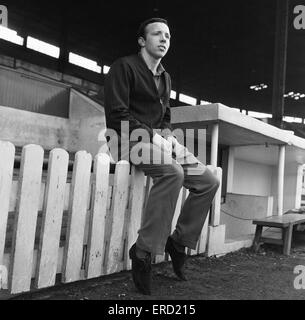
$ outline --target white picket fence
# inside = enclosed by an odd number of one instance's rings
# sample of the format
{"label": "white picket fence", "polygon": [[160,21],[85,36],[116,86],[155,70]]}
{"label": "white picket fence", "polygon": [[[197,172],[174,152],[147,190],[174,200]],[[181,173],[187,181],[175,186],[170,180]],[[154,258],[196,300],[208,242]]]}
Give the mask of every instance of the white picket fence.
{"label": "white picket fence", "polygon": [[[93,278],[112,273],[130,269],[131,265],[128,255],[128,249],[135,242],[141,222],[141,216],[152,181],[132,166],[130,174],[130,164],[126,161],[121,161],[116,164],[114,174],[110,174],[110,166],[109,157],[105,154],[97,154],[94,159],[85,151],[79,151],[75,154],[72,173],[68,171],[69,155],[65,150],[57,148],[50,151],[48,160],[44,159],[44,151],[41,146],[32,144],[23,147],[21,157],[16,157],[14,144],[0,140],[0,289],[8,289],[11,294],[29,291],[33,288],[43,288],[53,286],[58,279],[64,283]],[[205,253],[208,220],[203,229],[197,250],[189,250],[189,254]],[[180,193],[172,225],[174,229],[182,205],[189,191],[183,188]],[[169,259],[165,255],[154,257],[154,262],[160,262]],[[16,165],[16,160],[20,161],[20,169]],[[43,163],[47,164],[47,170],[43,170]]]}

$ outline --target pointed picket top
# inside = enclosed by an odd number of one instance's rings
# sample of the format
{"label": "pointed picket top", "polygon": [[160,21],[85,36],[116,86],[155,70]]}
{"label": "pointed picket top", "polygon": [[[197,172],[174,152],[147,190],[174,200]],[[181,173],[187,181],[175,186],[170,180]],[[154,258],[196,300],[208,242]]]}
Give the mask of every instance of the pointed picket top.
{"label": "pointed picket top", "polygon": [[35,285],[36,288],[42,288],[51,286],[55,284],[55,280],[57,267],[61,228],[64,205],[65,191],[67,175],[69,156],[68,152],[62,149],[56,148],[50,152],[47,178],[41,226],[41,231],[36,270]]}
{"label": "pointed picket top", "polygon": [[43,157],[44,151],[41,146],[32,144],[24,146],[22,151],[17,201],[17,206],[15,216],[14,231],[12,245],[11,263],[9,273],[9,285],[11,293],[18,293],[30,290],[32,270],[34,247],[35,235],[40,194],[42,174]]}

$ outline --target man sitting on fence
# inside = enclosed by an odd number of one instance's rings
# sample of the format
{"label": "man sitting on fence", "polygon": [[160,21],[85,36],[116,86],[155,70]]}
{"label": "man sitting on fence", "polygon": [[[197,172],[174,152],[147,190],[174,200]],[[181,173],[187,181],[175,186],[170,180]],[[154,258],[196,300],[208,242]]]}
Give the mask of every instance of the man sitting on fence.
{"label": "man sitting on fence", "polygon": [[[136,243],[129,249],[129,255],[132,260],[132,274],[135,285],[142,294],[151,294],[151,254],[162,254],[166,252],[170,255],[175,273],[181,280],[186,280],[184,265],[186,260],[185,247],[195,249],[210,206],[219,185],[219,182],[207,167],[197,160],[195,156],[182,145],[177,140],[171,133],[172,129],[170,122],[170,98],[171,86],[170,77],[160,62],[167,52],[170,45],[170,33],[167,21],[160,18],[153,18],[141,23],[138,35],[139,53],[118,59],[111,67],[105,81],[105,110],[110,152],[116,160],[126,158],[154,180],[143,215],[143,219]],[[190,191],[179,216],[175,231],[171,234],[171,225],[177,200],[182,186],[186,187]],[[122,132],[122,123],[128,124],[128,132]],[[109,130],[117,133],[117,138],[110,137]],[[157,129],[167,129],[167,133],[162,135]],[[111,145],[111,141],[117,142],[118,150]],[[196,174],[187,171],[195,166]],[[138,162],[140,152],[142,156],[142,161]]]}

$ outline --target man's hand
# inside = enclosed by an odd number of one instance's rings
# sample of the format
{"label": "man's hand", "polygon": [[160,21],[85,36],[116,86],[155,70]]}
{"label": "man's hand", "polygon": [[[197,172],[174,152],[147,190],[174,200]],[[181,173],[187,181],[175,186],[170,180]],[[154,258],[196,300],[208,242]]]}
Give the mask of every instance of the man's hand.
{"label": "man's hand", "polygon": [[171,156],[172,152],[172,146],[171,142],[170,142],[162,137],[162,136],[156,133],[155,133],[153,137],[153,144],[157,146],[166,153],[170,154]]}
{"label": "man's hand", "polygon": [[179,143],[175,137],[171,135],[167,137],[167,141],[172,145],[172,149],[176,156],[176,159],[180,158],[184,158],[186,154],[189,151],[184,146]]}

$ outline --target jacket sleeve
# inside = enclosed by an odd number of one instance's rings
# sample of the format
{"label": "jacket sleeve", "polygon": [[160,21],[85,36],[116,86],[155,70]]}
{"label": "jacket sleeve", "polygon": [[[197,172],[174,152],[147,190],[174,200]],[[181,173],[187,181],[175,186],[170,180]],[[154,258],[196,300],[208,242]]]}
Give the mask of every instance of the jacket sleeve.
{"label": "jacket sleeve", "polygon": [[168,129],[172,130],[171,121],[171,114],[169,101],[166,106],[166,111],[161,124],[161,129]]}
{"label": "jacket sleeve", "polygon": [[130,113],[129,104],[129,98],[131,87],[132,76],[130,68],[128,64],[121,59],[119,59],[112,65],[109,72],[106,77],[105,82],[105,111],[107,127],[109,125],[118,132],[120,133],[121,121],[129,121],[129,134],[135,129],[141,128],[146,130],[149,134],[151,141],[153,136],[153,130],[145,124],[139,121]]}

